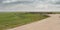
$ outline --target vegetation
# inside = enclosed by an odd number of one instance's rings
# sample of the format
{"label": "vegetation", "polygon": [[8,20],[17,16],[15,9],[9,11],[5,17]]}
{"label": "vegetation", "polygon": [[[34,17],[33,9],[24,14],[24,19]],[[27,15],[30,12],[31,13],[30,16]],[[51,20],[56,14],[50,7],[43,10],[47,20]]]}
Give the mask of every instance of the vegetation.
{"label": "vegetation", "polygon": [[49,17],[49,16],[38,13],[27,13],[15,12],[0,12],[0,30],[3,30],[16,27],[19,26],[30,23],[36,21]]}
{"label": "vegetation", "polygon": [[29,12],[31,13],[35,14],[33,13],[42,14],[60,14],[60,12]]}

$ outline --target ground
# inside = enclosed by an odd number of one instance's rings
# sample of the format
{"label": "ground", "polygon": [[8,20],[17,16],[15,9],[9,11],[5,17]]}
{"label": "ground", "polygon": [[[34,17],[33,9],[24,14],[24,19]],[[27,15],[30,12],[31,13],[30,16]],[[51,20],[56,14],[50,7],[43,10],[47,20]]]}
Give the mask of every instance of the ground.
{"label": "ground", "polygon": [[23,25],[28,24],[33,22],[38,21],[42,19],[44,19],[48,17],[49,16],[45,15],[38,13],[40,14],[34,13],[27,13],[15,12],[0,12],[0,30],[3,30],[12,28]]}
{"label": "ground", "polygon": [[17,28],[7,29],[10,30],[60,30],[60,14],[47,14],[51,17],[41,20],[42,21],[39,21],[32,23],[26,25],[15,27]]}

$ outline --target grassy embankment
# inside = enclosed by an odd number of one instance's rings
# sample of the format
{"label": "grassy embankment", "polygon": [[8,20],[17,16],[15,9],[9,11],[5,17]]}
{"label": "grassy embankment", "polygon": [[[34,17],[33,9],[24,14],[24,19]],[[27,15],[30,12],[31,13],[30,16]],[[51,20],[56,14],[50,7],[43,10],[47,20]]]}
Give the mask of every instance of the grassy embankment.
{"label": "grassy embankment", "polygon": [[48,17],[49,16],[41,14],[37,13],[39,14],[35,13],[27,13],[15,12],[0,12],[0,30],[3,30],[16,27],[19,26],[30,23],[36,21],[43,19]]}

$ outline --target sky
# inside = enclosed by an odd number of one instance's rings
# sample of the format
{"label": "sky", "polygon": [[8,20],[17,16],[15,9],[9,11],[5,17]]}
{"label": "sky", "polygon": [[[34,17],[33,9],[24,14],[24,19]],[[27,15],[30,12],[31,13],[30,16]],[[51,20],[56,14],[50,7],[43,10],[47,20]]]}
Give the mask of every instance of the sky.
{"label": "sky", "polygon": [[0,11],[60,11],[60,0],[0,0]]}

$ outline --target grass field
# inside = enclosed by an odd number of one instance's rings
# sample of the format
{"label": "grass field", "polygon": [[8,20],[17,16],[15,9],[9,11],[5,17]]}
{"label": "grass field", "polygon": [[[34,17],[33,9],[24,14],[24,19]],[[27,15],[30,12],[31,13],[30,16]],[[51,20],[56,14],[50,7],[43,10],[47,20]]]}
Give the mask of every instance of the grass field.
{"label": "grass field", "polygon": [[48,17],[49,16],[41,14],[37,13],[39,14],[35,13],[27,13],[15,12],[0,12],[0,30],[3,30],[16,27],[19,26],[30,23],[36,21],[43,19]]}

